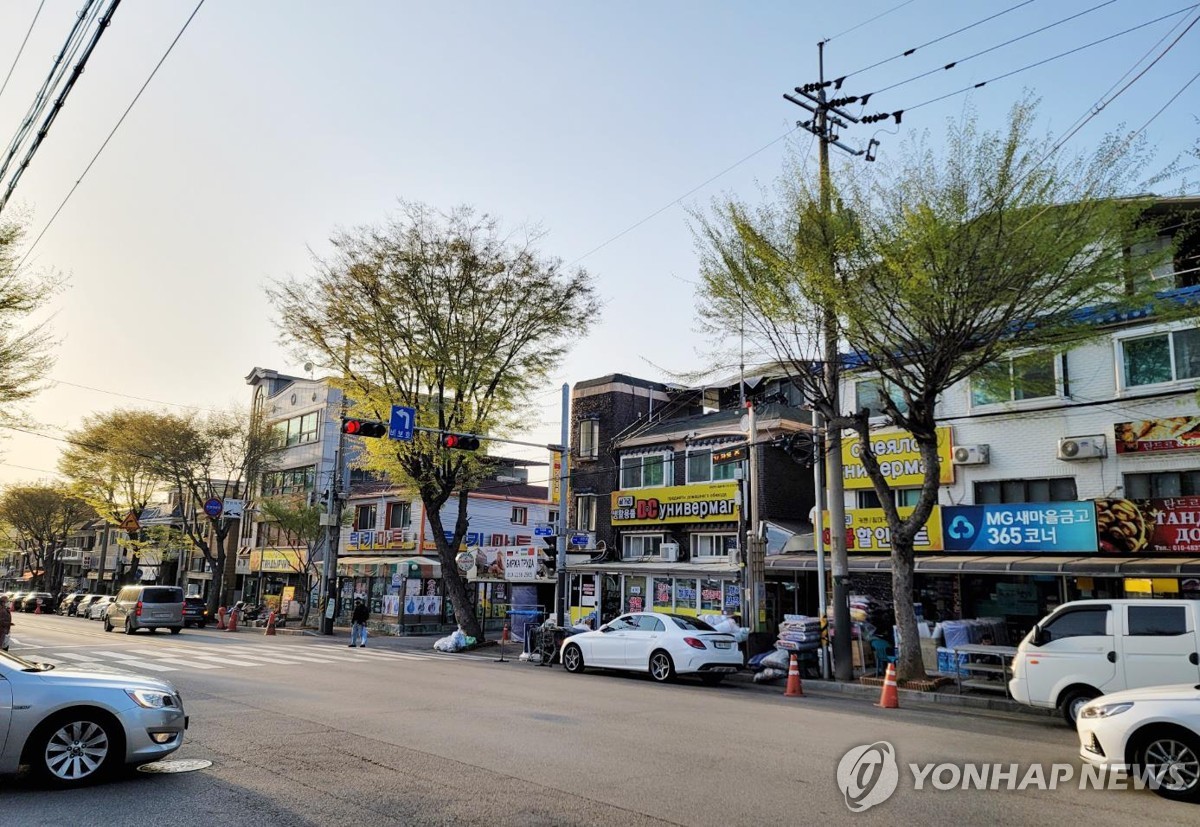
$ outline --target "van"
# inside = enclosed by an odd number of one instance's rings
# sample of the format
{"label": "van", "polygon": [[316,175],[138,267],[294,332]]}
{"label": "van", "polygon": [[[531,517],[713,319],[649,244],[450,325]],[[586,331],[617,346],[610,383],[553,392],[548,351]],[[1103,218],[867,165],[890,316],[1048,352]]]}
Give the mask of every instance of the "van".
{"label": "van", "polygon": [[1019,644],[1013,663],[1013,675],[1008,687],[1014,700],[1022,704],[1059,710],[1067,723],[1073,727],[1080,709],[1091,699],[1117,691],[1167,684],[1200,684],[1200,601],[1148,599],[1144,600],[1086,600],[1065,603],[1037,624]]}
{"label": "van", "polygon": [[104,622],[105,632],[121,626],[126,634],[132,634],[140,629],[149,629],[152,633],[159,628],[166,628],[176,635],[183,629],[183,614],[184,596],[181,588],[169,586],[128,586],[122,588],[108,609]]}

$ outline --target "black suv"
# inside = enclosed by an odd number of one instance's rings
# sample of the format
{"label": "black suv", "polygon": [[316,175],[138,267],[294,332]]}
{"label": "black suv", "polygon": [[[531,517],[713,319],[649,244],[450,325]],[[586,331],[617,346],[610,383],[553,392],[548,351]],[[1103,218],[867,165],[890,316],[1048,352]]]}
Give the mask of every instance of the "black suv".
{"label": "black suv", "polygon": [[183,623],[185,628],[194,625],[200,628],[204,628],[208,621],[208,611],[206,605],[206,601],[202,598],[189,596],[184,599],[183,614]]}

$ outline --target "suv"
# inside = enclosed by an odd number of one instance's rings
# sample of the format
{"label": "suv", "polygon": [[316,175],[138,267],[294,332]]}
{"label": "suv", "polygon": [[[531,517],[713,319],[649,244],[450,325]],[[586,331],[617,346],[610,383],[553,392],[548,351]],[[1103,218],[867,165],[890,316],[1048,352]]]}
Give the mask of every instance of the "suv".
{"label": "suv", "polygon": [[205,600],[201,597],[189,596],[184,599],[183,614],[183,622],[185,627],[195,625],[203,629],[208,621],[208,612]]}
{"label": "suv", "polygon": [[110,604],[103,624],[106,632],[120,625],[126,634],[132,634],[140,629],[148,629],[152,632],[159,628],[166,628],[176,635],[182,630],[184,623],[183,616],[184,596],[181,588],[169,586],[128,586],[121,589],[114,602]]}

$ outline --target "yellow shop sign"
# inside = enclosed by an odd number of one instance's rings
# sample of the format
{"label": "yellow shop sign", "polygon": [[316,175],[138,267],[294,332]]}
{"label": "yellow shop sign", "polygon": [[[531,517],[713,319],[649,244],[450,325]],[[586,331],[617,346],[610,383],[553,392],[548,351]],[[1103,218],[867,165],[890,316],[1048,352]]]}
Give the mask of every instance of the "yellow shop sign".
{"label": "yellow shop sign", "polygon": [[735,480],[686,485],[617,491],[611,494],[612,513],[611,522],[614,526],[676,523],[733,522],[739,520],[738,484]]}
{"label": "yellow shop sign", "polygon": [[[905,431],[888,431],[871,434],[871,445],[885,478],[891,486],[920,486],[924,481],[925,468],[916,442],[910,433]],[[857,437],[846,437],[842,444],[843,475],[845,489],[871,489],[872,485],[861,458],[862,450],[861,440]],[[954,483],[952,432],[951,426],[937,427],[937,442],[940,461],[940,484],[946,485]]]}
{"label": "yellow shop sign", "polygon": [[[891,553],[890,531],[883,509],[879,508],[846,509],[845,516],[846,548],[851,552]],[[943,547],[942,527],[940,506],[935,505],[926,523],[914,538],[914,550],[918,552],[941,551]],[[830,521],[829,512],[825,510],[823,540],[826,548],[830,548]],[[903,519],[912,513],[914,507],[901,507],[897,511]]]}

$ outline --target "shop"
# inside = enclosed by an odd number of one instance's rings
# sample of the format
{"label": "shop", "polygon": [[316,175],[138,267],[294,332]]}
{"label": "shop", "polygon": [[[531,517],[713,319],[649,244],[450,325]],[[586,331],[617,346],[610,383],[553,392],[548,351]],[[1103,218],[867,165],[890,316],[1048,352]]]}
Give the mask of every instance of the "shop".
{"label": "shop", "polygon": [[597,626],[627,612],[652,611],[696,616],[702,614],[728,614],[740,617],[742,613],[741,570],[731,563],[681,563],[646,562],[621,564],[586,564],[570,567],[570,612],[572,623],[588,623],[599,614]]}
{"label": "shop", "polygon": [[553,612],[556,578],[548,554],[540,548],[531,546],[477,548],[459,555],[460,567],[473,587],[477,615],[486,631],[498,632],[506,622],[511,623],[510,632],[515,640],[524,641],[527,627],[539,624]]}
{"label": "shop", "polygon": [[454,617],[446,601],[440,561],[425,556],[394,556],[360,557],[349,556],[338,558],[338,599],[336,625],[349,625],[355,601],[362,600],[368,607],[374,620],[399,626],[402,630],[411,625],[441,625]]}

